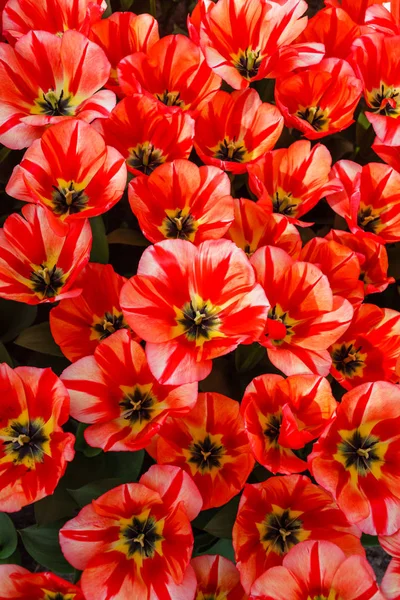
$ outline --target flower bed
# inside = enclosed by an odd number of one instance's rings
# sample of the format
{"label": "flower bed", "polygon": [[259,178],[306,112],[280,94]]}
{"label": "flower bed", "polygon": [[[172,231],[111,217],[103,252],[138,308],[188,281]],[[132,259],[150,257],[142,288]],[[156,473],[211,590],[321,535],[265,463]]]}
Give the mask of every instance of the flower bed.
{"label": "flower bed", "polygon": [[[299,0],[200,0],[196,2],[125,0],[10,0],[2,3],[2,40],[0,47],[0,150],[2,192],[0,217],[0,599],[45,600],[400,600],[400,187],[400,2],[326,0],[326,7]],[[367,559],[381,548],[391,559],[382,580],[378,581]]]}

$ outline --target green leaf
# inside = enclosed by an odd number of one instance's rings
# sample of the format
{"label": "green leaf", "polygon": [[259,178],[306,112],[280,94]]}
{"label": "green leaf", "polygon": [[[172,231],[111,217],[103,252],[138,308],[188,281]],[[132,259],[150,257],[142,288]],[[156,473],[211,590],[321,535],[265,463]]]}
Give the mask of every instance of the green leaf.
{"label": "green leaf", "polygon": [[232,500],[222,507],[216,515],[208,522],[204,528],[205,531],[218,538],[231,538],[233,526],[235,521],[238,509],[240,497],[236,495]]}
{"label": "green leaf", "polygon": [[150,245],[150,243],[143,235],[140,231],[124,228],[120,228],[115,230],[108,234],[107,239],[109,244],[116,244],[129,245],[139,247],[146,247]]}
{"label": "green leaf", "polygon": [[126,11],[130,9],[134,2],[134,0],[120,0],[120,4],[121,8],[122,11]]}
{"label": "green leaf", "polygon": [[367,534],[363,533],[361,537],[361,542],[364,547],[380,546],[378,536],[374,536]]}
{"label": "green leaf", "polygon": [[102,18],[108,18],[112,13],[111,0],[106,0],[107,8],[104,13],[103,12]]}
{"label": "green leaf", "polygon": [[149,13],[155,18],[157,18],[157,13],[156,0],[149,0]]}
{"label": "green leaf", "polygon": [[0,299],[0,340],[4,342],[8,342],[14,339],[22,331],[30,327],[35,320],[37,313],[37,307],[28,305],[23,303],[4,299]]}
{"label": "green leaf", "polygon": [[203,531],[195,536],[194,543],[193,556],[196,556],[208,553],[211,547],[213,547],[217,541],[215,537],[208,533]]}
{"label": "green leaf", "polygon": [[89,219],[92,231],[93,240],[92,243],[92,247],[90,257],[90,262],[94,262],[103,264],[107,264],[109,260],[109,250],[106,232],[103,220],[101,216],[97,216]]}
{"label": "green leaf", "polygon": [[[64,478],[70,495],[76,501],[76,492],[79,492],[80,499],[91,494],[91,489],[87,489],[89,484],[93,483],[100,486],[100,490],[99,495],[105,491],[103,487],[107,485],[104,480],[107,482],[112,479],[113,483],[109,489],[125,483],[131,483],[136,481],[141,471],[144,458],[144,450],[134,452],[114,452],[102,453],[94,457],[89,458],[80,453],[77,454],[74,460],[68,467]],[[89,502],[93,498],[89,498]]]}
{"label": "green leaf", "polygon": [[17,547],[18,539],[17,533],[13,523],[9,516],[5,513],[0,513],[0,559],[5,559],[11,556],[15,551]]}
{"label": "green leaf", "polygon": [[5,363],[9,365],[11,367],[13,367],[13,363],[12,359],[3,343],[1,341],[0,343],[0,363]]}
{"label": "green leaf", "polygon": [[81,508],[89,504],[92,500],[96,499],[108,491],[122,484],[121,479],[115,478],[105,479],[92,482],[75,490],[69,488],[68,492],[78,505]]}
{"label": "green leaf", "polygon": [[59,542],[59,531],[65,522],[60,521],[55,523],[49,524],[43,526],[35,525],[31,526],[19,531],[23,543],[25,548],[32,558],[42,566],[54,572],[62,574],[67,574],[74,573],[74,568],[67,562],[62,553]]}
{"label": "green leaf", "polygon": [[6,147],[2,147],[0,151],[0,163],[4,162],[10,153],[11,151],[11,149]]}
{"label": "green leaf", "polygon": [[49,322],[46,321],[28,328],[20,334],[14,342],[17,345],[42,353],[60,357],[64,357],[59,347],[54,340],[51,333]]}
{"label": "green leaf", "polygon": [[266,351],[259,343],[254,343],[250,345],[241,345],[236,349],[235,354],[235,366],[238,373],[245,373],[251,370],[257,366],[257,365],[265,356]]}
{"label": "green leaf", "polygon": [[16,549],[14,553],[8,557],[3,559],[0,559],[0,564],[6,564],[21,565],[22,561],[21,559],[21,555],[18,549]]}
{"label": "green leaf", "polygon": [[68,492],[66,486],[65,477],[63,477],[56,488],[53,494],[46,497],[34,503],[35,520],[38,525],[45,525],[66,518],[73,517],[78,509],[78,505]]}
{"label": "green leaf", "polygon": [[222,556],[234,562],[235,562],[235,558],[234,551],[231,539],[220,539],[207,551],[207,555],[208,554],[216,555],[217,554]]}
{"label": "green leaf", "polygon": [[357,120],[357,125],[359,125],[362,129],[366,130],[370,128],[368,127],[371,127],[371,124],[367,118],[364,112],[360,112],[360,113]]}
{"label": "green leaf", "polygon": [[216,514],[218,514],[219,510],[218,508],[213,508],[205,510],[204,510],[200,512],[198,516],[192,521],[192,525],[194,528],[201,529],[205,530],[205,527]]}
{"label": "green leaf", "polygon": [[102,452],[102,449],[93,447],[88,444],[87,443],[84,437],[84,432],[90,425],[79,423],[76,433],[75,450],[82,452],[88,458],[96,456]]}

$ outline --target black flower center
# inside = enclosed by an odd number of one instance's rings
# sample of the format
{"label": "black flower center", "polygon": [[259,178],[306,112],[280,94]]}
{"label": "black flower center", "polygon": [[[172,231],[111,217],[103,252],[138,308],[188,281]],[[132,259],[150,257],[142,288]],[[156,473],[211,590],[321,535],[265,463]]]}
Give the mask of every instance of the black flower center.
{"label": "black flower center", "polygon": [[376,233],[380,222],[380,215],[373,212],[373,208],[369,206],[364,209],[359,209],[357,216],[357,222],[358,226],[364,230],[364,231],[372,233]]}
{"label": "black flower center", "polygon": [[242,53],[234,63],[234,66],[243,77],[249,80],[250,79],[257,76],[262,60],[260,57],[260,50],[255,51],[251,49],[248,49]]}
{"label": "black flower center", "polygon": [[12,422],[2,433],[3,443],[5,454],[12,455],[14,463],[22,463],[24,459],[28,458],[35,462],[42,462],[44,457],[44,445],[49,439],[44,430],[45,426],[43,419],[35,419],[24,423],[16,421]]}
{"label": "black flower center", "polygon": [[276,553],[283,554],[289,551],[291,547],[292,547],[301,541],[300,536],[302,529],[302,521],[292,515],[290,509],[284,509],[282,514],[272,513],[268,514],[265,519],[263,524],[264,528],[264,533],[261,539],[262,542],[266,542]]}
{"label": "black flower center", "polygon": [[97,323],[91,327],[99,334],[99,339],[102,340],[107,338],[118,330],[123,329],[128,327],[124,320],[123,314],[117,315],[111,314],[113,313],[106,312],[102,323]]}
{"label": "black flower center", "polygon": [[147,175],[151,174],[154,169],[165,162],[165,158],[163,156],[162,151],[156,148],[152,144],[145,142],[146,143],[140,144],[131,150],[127,161],[129,166],[138,170]]}
{"label": "black flower center", "polygon": [[192,442],[189,447],[190,457],[188,460],[189,463],[195,464],[202,473],[210,471],[214,468],[219,468],[222,466],[221,459],[225,453],[225,449],[224,446],[212,440],[210,435],[206,435],[203,441]]}
{"label": "black flower center", "polygon": [[282,414],[272,414],[268,416],[266,427],[264,430],[264,435],[269,439],[271,443],[277,444],[280,432],[280,429],[282,421]]}
{"label": "black flower center", "polygon": [[355,348],[353,344],[348,344],[342,343],[339,347],[335,348],[332,353],[332,361],[335,368],[344,375],[350,377],[357,373],[357,371],[365,366],[365,361],[361,358],[360,353],[362,349],[362,346]]}
{"label": "black flower center", "polygon": [[85,190],[80,190],[78,191],[74,189],[74,184],[71,180],[67,187],[59,187],[53,186],[52,198],[53,210],[56,215],[75,214],[80,212],[85,209],[88,202],[88,198],[85,193]]}
{"label": "black flower center", "polygon": [[59,97],[54,90],[50,90],[45,94],[43,93],[41,100],[37,100],[37,104],[41,110],[41,114],[44,114],[52,116],[68,116],[73,114],[73,108],[71,105],[71,96],[65,97],[64,94],[64,90],[62,90]]}
{"label": "black flower center", "polygon": [[124,538],[127,548],[127,554],[128,558],[132,558],[135,554],[139,554],[143,558],[153,558],[157,542],[161,542],[164,538],[161,534],[159,525],[153,517],[150,516],[146,518],[134,517],[129,525],[125,527],[121,530],[122,537]]}
{"label": "black flower center", "polygon": [[213,332],[217,331],[220,324],[220,320],[216,313],[215,309],[211,309],[206,302],[195,309],[192,302],[186,303],[182,310],[182,317],[176,320],[178,323],[183,326],[184,332],[187,338],[191,341],[195,341],[202,338],[205,340],[209,340],[212,336]]}
{"label": "black flower center", "polygon": [[167,106],[178,106],[182,108],[186,107],[185,106],[185,102],[180,98],[180,91],[170,91],[169,92],[167,88],[163,93],[159,94],[155,94],[156,98],[160,101]]}
{"label": "black flower center", "polygon": [[162,227],[166,238],[183,239],[193,241],[193,235],[197,230],[196,222],[191,214],[182,215],[182,209],[177,209],[174,215],[167,215],[163,222],[163,226]]}
{"label": "black flower center", "polygon": [[328,123],[328,119],[324,110],[323,110],[318,106],[314,107],[306,107],[305,109],[297,111],[297,116],[306,121],[317,131],[323,131],[327,129]]}
{"label": "black flower center", "polygon": [[31,272],[30,279],[32,283],[32,289],[37,293],[43,296],[43,298],[54,298],[62,287],[64,282],[63,281],[64,274],[62,270],[55,265],[50,269],[45,265],[42,264],[38,270]]}
{"label": "black flower center", "polygon": [[379,452],[379,445],[380,441],[378,437],[371,434],[363,436],[358,429],[353,432],[351,436],[341,441],[337,446],[339,455],[343,456],[345,468],[349,469],[354,466],[360,476],[366,476],[372,469],[375,463],[379,462],[383,462]]}
{"label": "black flower center", "polygon": [[214,155],[215,158],[226,161],[236,162],[240,163],[244,161],[244,158],[246,154],[246,150],[242,142],[236,141],[236,139],[231,140],[224,138],[223,142],[220,142],[217,150]]}
{"label": "black flower center", "polygon": [[272,198],[273,210],[275,213],[279,213],[288,216],[292,216],[296,211],[299,202],[293,201],[291,192],[281,194],[277,191]]}
{"label": "black flower center", "polygon": [[151,395],[150,390],[146,391],[137,386],[133,393],[126,396],[119,404],[121,408],[123,418],[130,421],[132,425],[137,423],[142,424],[143,422],[147,422],[151,420],[154,409],[152,408],[156,402],[155,398]]}
{"label": "black flower center", "polygon": [[397,116],[400,112],[400,90],[395,88],[389,87],[382,83],[380,90],[373,93],[370,103],[371,107],[376,110],[374,112],[387,116]]}

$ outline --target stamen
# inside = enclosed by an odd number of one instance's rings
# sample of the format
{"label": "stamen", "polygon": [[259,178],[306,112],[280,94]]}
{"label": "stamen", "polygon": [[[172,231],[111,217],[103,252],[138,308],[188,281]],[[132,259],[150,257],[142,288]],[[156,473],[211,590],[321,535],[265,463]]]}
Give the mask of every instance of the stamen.
{"label": "stamen", "polygon": [[279,532],[284,541],[286,541],[286,538],[291,535],[292,532],[290,531],[286,531],[286,530],[281,528],[280,530],[279,528]]}
{"label": "stamen", "polygon": [[183,225],[182,220],[183,222],[184,217],[174,217],[174,220],[176,224],[178,231],[182,231]]}
{"label": "stamen", "polygon": [[30,437],[26,435],[22,434],[21,434],[16,438],[13,439],[21,446],[30,442]]}
{"label": "stamen", "polygon": [[145,535],[142,533],[137,536],[137,537],[133,539],[133,542],[139,543],[142,548],[144,547],[144,543]]}
{"label": "stamen", "polygon": [[371,449],[358,448],[356,452],[357,452],[358,455],[367,459],[369,459],[369,454]]}
{"label": "stamen", "polygon": [[200,325],[203,320],[204,319],[206,315],[205,316],[202,312],[201,314],[200,311],[196,310],[195,317],[194,316],[194,321],[195,325]]}

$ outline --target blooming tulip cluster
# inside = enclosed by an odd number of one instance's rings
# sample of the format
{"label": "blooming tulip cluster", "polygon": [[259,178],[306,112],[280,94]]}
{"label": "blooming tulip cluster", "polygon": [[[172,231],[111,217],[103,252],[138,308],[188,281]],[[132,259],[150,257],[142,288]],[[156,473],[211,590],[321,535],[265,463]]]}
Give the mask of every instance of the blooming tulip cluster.
{"label": "blooming tulip cluster", "polygon": [[[2,166],[0,212],[0,600],[400,600],[400,285],[400,140],[400,1],[328,0],[313,16],[305,0],[200,0],[190,3],[189,14],[164,36],[174,3],[149,1],[147,11],[137,14],[134,0],[1,0],[0,85],[0,162]],[[384,576],[376,579],[365,546],[378,545],[392,558]]]}

